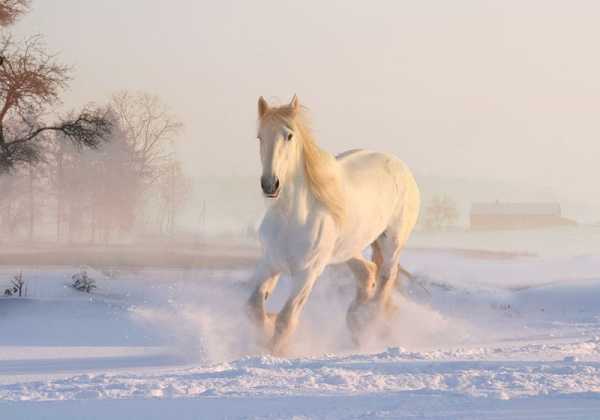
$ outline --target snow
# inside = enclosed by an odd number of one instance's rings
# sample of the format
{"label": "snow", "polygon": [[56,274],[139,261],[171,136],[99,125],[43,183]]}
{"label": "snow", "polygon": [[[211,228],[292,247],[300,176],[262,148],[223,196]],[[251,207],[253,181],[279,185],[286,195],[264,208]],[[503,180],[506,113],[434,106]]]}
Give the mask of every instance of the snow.
{"label": "snow", "polygon": [[[161,269],[102,271],[87,269],[99,288],[91,294],[81,293],[68,286],[78,267],[22,267],[29,292],[27,298],[0,298],[0,419],[157,418],[376,418],[479,419],[524,418],[552,419],[599,418],[600,406],[600,256],[513,256],[487,253],[416,249],[406,251],[402,265],[416,276],[413,280],[404,279],[397,292],[398,314],[387,324],[374,328],[363,348],[353,348],[343,319],[354,292],[354,283],[345,267],[328,268],[307,304],[289,358],[276,358],[263,353],[254,344],[252,331],[243,314],[243,304],[250,291],[247,281],[251,269]],[[285,278],[269,304],[273,310],[282,305],[290,282]],[[0,286],[7,282],[21,267],[1,267]]]}

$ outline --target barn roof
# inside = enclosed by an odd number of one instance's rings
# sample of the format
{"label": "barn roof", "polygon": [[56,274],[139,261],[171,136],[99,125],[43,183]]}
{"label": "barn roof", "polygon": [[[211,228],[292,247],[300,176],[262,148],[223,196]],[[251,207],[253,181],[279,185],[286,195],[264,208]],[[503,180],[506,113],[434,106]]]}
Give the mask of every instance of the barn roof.
{"label": "barn roof", "polygon": [[472,203],[471,215],[543,215],[560,216],[561,212],[560,203],[545,203],[541,202],[527,203],[522,203],[492,202],[490,203]]}

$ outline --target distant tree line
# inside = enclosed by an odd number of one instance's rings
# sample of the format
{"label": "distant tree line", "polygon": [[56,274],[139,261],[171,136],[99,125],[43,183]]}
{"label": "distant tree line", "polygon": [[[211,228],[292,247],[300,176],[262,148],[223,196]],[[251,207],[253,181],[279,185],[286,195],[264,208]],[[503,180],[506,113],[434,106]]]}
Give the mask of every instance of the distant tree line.
{"label": "distant tree line", "polygon": [[459,213],[455,201],[447,195],[435,195],[424,208],[421,220],[422,227],[427,230],[444,230],[456,226],[459,218]]}
{"label": "distant tree line", "polygon": [[[46,239],[53,237],[56,241],[106,243],[126,238],[138,228],[151,224],[155,232],[172,235],[176,228],[176,217],[185,203],[190,189],[190,184],[174,154],[173,141],[182,127],[166,110],[157,97],[143,93],[133,94],[124,92],[115,95],[102,112],[112,129],[105,142],[99,148],[84,148],[66,139],[63,132],[55,132],[37,143],[37,161],[16,166],[0,177],[0,227],[5,238],[35,239],[38,232]],[[54,226],[52,235],[47,231],[50,224]]]}

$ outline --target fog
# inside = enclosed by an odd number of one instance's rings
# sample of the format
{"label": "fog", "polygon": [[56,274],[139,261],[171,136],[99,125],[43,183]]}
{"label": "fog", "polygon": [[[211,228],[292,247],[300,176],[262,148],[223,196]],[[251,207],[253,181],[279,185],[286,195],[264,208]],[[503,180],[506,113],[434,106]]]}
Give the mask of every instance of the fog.
{"label": "fog", "polygon": [[594,53],[600,34],[600,5],[595,2],[526,1],[518,2],[412,2],[402,1],[370,3],[354,1],[261,2],[121,1],[84,2],[63,0],[50,2],[34,1],[31,10],[11,30],[22,37],[36,31],[44,35],[49,49],[59,52],[61,60],[74,66],[74,77],[58,111],[80,106],[90,101],[104,102],[117,90],[142,91],[157,95],[184,126],[175,143],[177,154],[193,184],[193,194],[179,220],[181,230],[228,231],[242,232],[259,221],[263,205],[258,186],[259,164],[255,134],[257,96],[262,95],[274,102],[287,102],[295,92],[309,109],[319,143],[332,153],[359,147],[395,153],[414,170],[426,203],[437,194],[452,197],[459,211],[458,226],[468,226],[468,212],[473,201],[559,202],[566,216],[583,224],[600,222],[600,165],[600,127],[597,116],[600,109],[600,58]]}
{"label": "fog", "polygon": [[[44,411],[43,418],[132,418],[131,413],[148,412],[147,418],[189,417],[338,418],[403,417],[417,412],[429,418],[469,417],[473,411],[490,417],[549,418],[556,412],[596,418],[600,408],[600,99],[600,2],[589,0],[318,1],[78,0],[0,0],[0,413]],[[366,148],[383,154],[344,151]]]}

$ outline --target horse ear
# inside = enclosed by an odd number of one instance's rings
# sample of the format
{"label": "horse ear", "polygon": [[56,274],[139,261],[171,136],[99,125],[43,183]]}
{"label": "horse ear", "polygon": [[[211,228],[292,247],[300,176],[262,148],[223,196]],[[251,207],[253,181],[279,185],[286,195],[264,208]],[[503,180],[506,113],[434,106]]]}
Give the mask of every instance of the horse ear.
{"label": "horse ear", "polygon": [[300,104],[298,98],[296,94],[294,94],[294,95],[289,105],[289,106],[293,111],[294,113],[298,112],[300,108]]}
{"label": "horse ear", "polygon": [[260,96],[258,100],[258,114],[261,119],[265,114],[266,114],[269,109],[269,106],[267,102],[264,98],[263,96]]}

